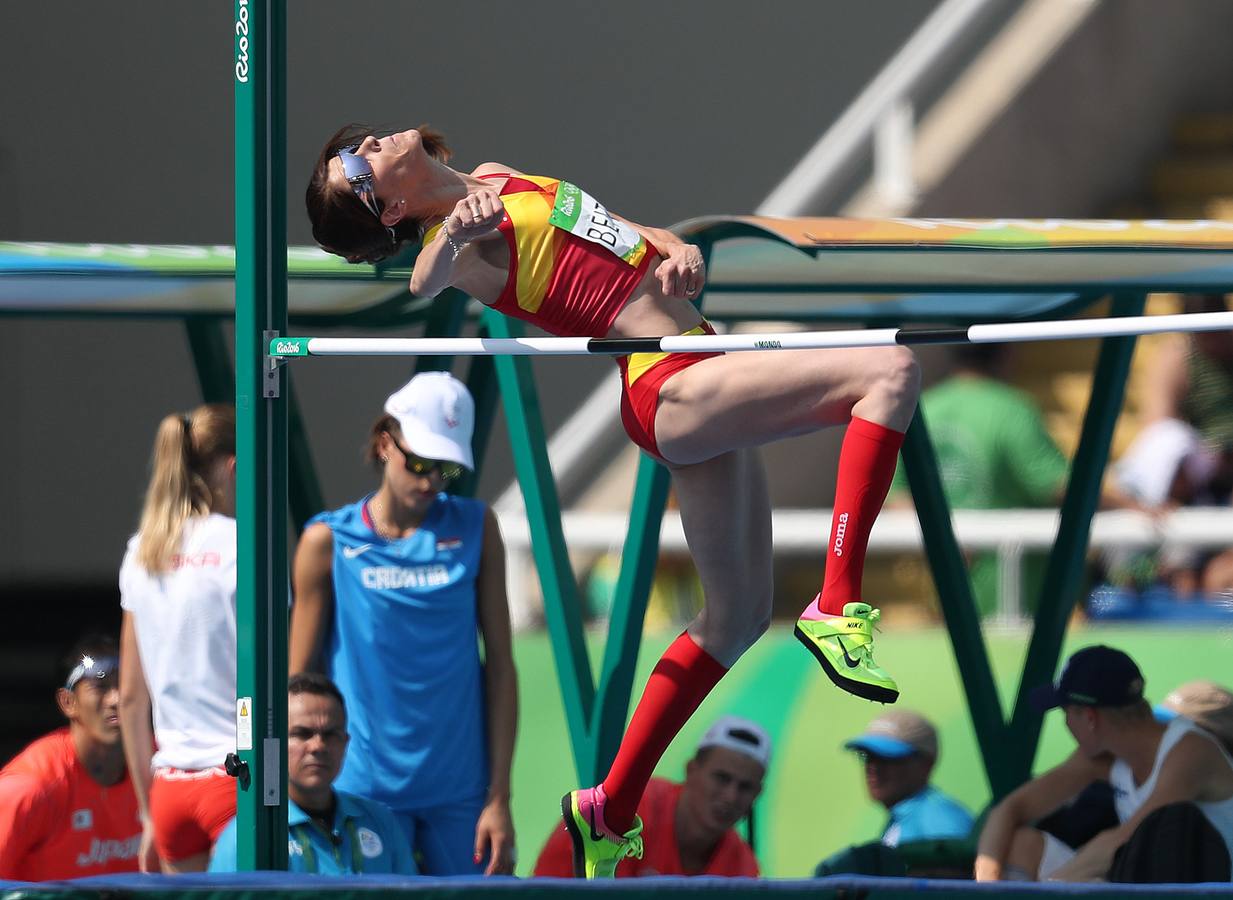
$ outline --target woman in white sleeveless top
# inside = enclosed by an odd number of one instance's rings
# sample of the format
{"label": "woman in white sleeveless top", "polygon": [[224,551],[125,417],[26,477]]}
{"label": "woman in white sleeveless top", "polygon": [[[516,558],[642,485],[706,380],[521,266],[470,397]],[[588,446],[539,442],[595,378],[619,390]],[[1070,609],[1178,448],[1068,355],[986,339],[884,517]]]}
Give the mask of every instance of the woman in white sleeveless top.
{"label": "woman in white sleeveless top", "polygon": [[224,758],[235,747],[236,633],[235,413],[230,405],[206,404],[187,414],[174,413],[163,418],[155,436],[150,479],[138,533],[131,538],[120,572],[121,603],[123,610],[120,675],[122,735],[144,827],[141,857],[142,871],[205,871],[213,843],[236,811],[236,785],[223,769]]}

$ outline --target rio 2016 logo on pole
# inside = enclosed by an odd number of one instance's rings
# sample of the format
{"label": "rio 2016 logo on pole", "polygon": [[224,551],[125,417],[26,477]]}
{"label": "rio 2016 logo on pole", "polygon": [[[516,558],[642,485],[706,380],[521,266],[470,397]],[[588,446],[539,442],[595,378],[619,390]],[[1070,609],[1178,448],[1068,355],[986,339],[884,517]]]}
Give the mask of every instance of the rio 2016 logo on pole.
{"label": "rio 2016 logo on pole", "polygon": [[240,83],[247,83],[249,67],[248,57],[249,39],[249,15],[248,0],[239,0],[237,15],[235,26],[235,32],[238,38],[236,51],[235,76]]}

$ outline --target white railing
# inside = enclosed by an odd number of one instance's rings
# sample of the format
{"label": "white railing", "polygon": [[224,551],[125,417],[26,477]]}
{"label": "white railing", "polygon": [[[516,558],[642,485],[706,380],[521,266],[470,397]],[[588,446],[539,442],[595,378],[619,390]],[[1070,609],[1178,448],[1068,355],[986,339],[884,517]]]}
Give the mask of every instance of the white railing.
{"label": "white railing", "polygon": [[[952,521],[957,541],[964,551],[995,551],[999,560],[999,618],[1009,623],[1022,618],[1020,571],[1024,552],[1050,549],[1055,541],[1060,517],[1056,510],[980,510],[954,511]],[[1093,518],[1089,548],[1095,550],[1156,548],[1164,545],[1203,548],[1233,547],[1233,508],[1187,508],[1158,519],[1139,513],[1120,511],[1100,512]],[[515,514],[498,515],[507,547],[509,600],[515,627],[526,627],[539,604],[529,528],[525,517]],[[779,555],[814,555],[821,559],[831,520],[831,510],[776,510],[772,522],[775,552]],[[594,554],[621,550],[629,517],[624,513],[568,512],[561,518],[566,542],[571,552]],[[914,510],[890,509],[882,511],[870,535],[869,553],[922,551],[923,544],[919,522]],[[666,511],[660,535],[660,552],[668,554],[688,553],[678,512]]]}
{"label": "white railing", "polygon": [[793,216],[817,214],[836,199],[838,189],[872,151],[875,177],[882,189],[894,194],[913,192],[910,171],[916,105],[923,90],[928,90],[990,16],[1012,5],[1012,0],[944,0],[854,101],[757,208],[760,215]]}

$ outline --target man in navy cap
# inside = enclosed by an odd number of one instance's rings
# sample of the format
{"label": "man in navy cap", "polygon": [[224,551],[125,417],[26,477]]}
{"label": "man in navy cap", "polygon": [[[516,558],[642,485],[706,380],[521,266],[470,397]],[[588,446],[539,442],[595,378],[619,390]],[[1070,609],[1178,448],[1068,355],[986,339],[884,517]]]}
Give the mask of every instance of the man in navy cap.
{"label": "man in navy cap", "polygon": [[[980,838],[975,873],[977,880],[1095,880],[1108,878],[1118,852],[1148,819],[1159,822],[1158,813],[1180,814],[1203,832],[1206,858],[1193,860],[1193,871],[1211,872],[1212,853],[1224,855],[1215,863],[1228,880],[1229,859],[1233,849],[1233,760],[1216,739],[1181,716],[1167,725],[1156,720],[1144,695],[1144,679],[1136,664],[1125,653],[1106,646],[1091,646],[1072,654],[1056,683],[1036,688],[1030,699],[1040,711],[1061,707],[1078,748],[1064,762],[1017,789],[991,809]],[[1105,781],[1113,787],[1118,823],[1075,849],[1032,826],[1094,782]],[[1187,880],[1185,861],[1180,860],[1172,880]],[[1197,844],[1192,840],[1178,846]]]}

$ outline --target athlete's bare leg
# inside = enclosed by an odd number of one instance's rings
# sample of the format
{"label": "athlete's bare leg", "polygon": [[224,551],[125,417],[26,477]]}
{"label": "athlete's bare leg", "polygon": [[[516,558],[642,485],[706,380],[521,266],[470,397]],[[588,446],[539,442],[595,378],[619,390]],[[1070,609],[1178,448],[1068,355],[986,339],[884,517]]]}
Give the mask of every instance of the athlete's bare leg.
{"label": "athlete's bare leg", "polygon": [[759,452],[755,448],[730,451],[696,464],[671,467],[684,531],[702,586],[706,605],[687,630],[695,642],[727,668],[769,627],[773,591],[771,513],[768,489]]}
{"label": "athlete's bare leg", "polygon": [[[843,423],[849,425],[840,454],[831,532],[827,546],[826,579],[817,598],[803,610],[794,632],[837,686],[866,699],[893,703],[899,692],[893,677],[873,661],[873,629],[879,614],[863,600],[861,584],[868,538],[894,474],[898,452],[914,411],[919,385],[919,369],[907,348],[858,349],[729,354],[700,361],[670,378],[661,388],[655,433],[662,456],[684,469],[722,454]],[[685,524],[687,538],[697,528],[702,546],[707,546],[710,523],[740,517],[744,512],[729,499],[733,481],[719,475],[720,468],[701,466],[695,476],[694,500],[704,512]],[[745,584],[745,560],[728,549],[694,558],[704,585]],[[723,594],[717,594],[717,617],[707,638],[726,653],[742,652],[750,635],[739,620],[730,621]],[[724,657],[725,666],[736,659]]]}
{"label": "athlete's bare leg", "polygon": [[703,360],[673,375],[662,386],[655,428],[658,445],[664,458],[677,465],[703,461],[728,450],[755,446],[845,423],[855,416],[903,433],[914,415],[920,372],[910,349],[898,347],[732,353]]}

